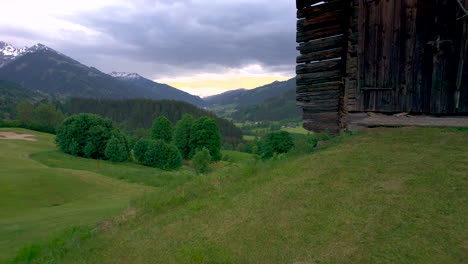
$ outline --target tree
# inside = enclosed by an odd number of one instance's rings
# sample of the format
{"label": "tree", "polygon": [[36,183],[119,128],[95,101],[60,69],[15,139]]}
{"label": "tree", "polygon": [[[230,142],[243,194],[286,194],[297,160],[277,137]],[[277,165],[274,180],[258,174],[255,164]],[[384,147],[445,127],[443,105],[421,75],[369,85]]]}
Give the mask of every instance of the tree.
{"label": "tree", "polygon": [[33,120],[34,111],[34,107],[29,101],[25,100],[24,100],[17,104],[16,109],[16,118],[22,121],[27,124],[31,124]]}
{"label": "tree", "polygon": [[143,164],[147,166],[154,167],[162,169],[174,169],[180,167],[182,164],[182,158],[177,148],[173,145],[165,143],[163,140],[152,140],[148,142],[148,144],[143,159]]}
{"label": "tree", "polygon": [[86,144],[83,150],[86,157],[96,159],[105,159],[105,149],[108,141],[111,137],[111,130],[101,125],[96,125],[89,128],[87,132]]}
{"label": "tree", "polygon": [[174,138],[173,140],[175,145],[179,150],[181,154],[184,159],[188,159],[190,155],[190,140],[191,128],[195,120],[195,119],[192,115],[188,114],[184,114],[181,120],[178,121],[176,125],[174,134]]}
{"label": "tree", "polygon": [[289,133],[285,131],[280,131],[276,132],[269,133],[263,140],[262,145],[262,158],[267,159],[272,158],[275,153],[279,154],[283,153],[287,153],[294,145],[293,139]]}
{"label": "tree", "polygon": [[211,156],[208,149],[207,148],[203,148],[202,150],[197,151],[193,157],[191,164],[193,168],[198,172],[196,173],[205,173],[209,172],[210,168],[209,164],[211,160]]}
{"label": "tree", "polygon": [[167,143],[169,143],[172,141],[173,133],[173,129],[172,124],[167,117],[163,116],[159,116],[153,123],[151,129],[151,138],[154,140],[162,140]]}
{"label": "tree", "polygon": [[146,152],[148,149],[150,141],[145,139],[140,139],[135,145],[133,149],[133,153],[136,160],[138,162],[143,164]]}
{"label": "tree", "polygon": [[195,155],[196,152],[205,148],[209,150],[211,157],[213,161],[219,161],[221,158],[221,151],[220,153],[221,145],[221,138],[219,129],[215,120],[205,116],[200,118],[194,122],[191,129],[190,146],[191,152],[191,156]]}
{"label": "tree", "polygon": [[129,154],[128,150],[126,146],[126,142],[122,142],[122,138],[117,136],[112,136],[106,144],[105,155],[107,159],[116,162],[122,162],[128,160],[129,156]]}
{"label": "tree", "polygon": [[63,121],[64,117],[63,113],[59,110],[56,107],[53,103],[49,102],[47,103],[43,103],[38,106],[34,109],[33,118],[33,123],[40,126],[49,128],[52,130],[54,129]]}
{"label": "tree", "polygon": [[80,114],[71,116],[63,121],[63,123],[57,128],[56,141],[57,146],[64,152],[74,155],[95,158],[106,158],[104,153],[107,142],[113,134],[118,133],[114,129],[112,122],[108,119],[104,119],[94,114]]}

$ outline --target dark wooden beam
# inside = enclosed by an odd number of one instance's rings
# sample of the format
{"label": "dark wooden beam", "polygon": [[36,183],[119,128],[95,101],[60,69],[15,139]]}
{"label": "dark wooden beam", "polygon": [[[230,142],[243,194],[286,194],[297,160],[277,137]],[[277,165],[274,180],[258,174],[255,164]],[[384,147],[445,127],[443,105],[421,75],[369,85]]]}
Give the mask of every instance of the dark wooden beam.
{"label": "dark wooden beam", "polygon": [[342,74],[340,70],[337,70],[333,71],[313,73],[312,73],[297,75],[296,80],[296,84],[299,85],[304,85],[320,83],[341,80],[342,76]]}
{"label": "dark wooden beam", "polygon": [[319,72],[334,70],[339,69],[342,64],[341,60],[333,60],[331,61],[324,61],[315,63],[305,64],[301,64],[296,66],[296,74],[301,74]]}
{"label": "dark wooden beam", "polygon": [[299,63],[308,63],[314,61],[319,61],[337,58],[341,58],[342,56],[342,47],[338,48],[327,50],[315,52],[298,56],[296,62]]}
{"label": "dark wooden beam", "polygon": [[306,54],[318,51],[326,50],[341,47],[343,46],[344,39],[344,35],[339,35],[333,37],[314,40],[305,43],[301,43],[297,48],[297,50],[299,50],[301,54]]}
{"label": "dark wooden beam", "polygon": [[299,31],[297,32],[296,37],[296,42],[306,42],[312,40],[340,35],[344,33],[343,27],[342,27],[341,23],[337,22],[335,24],[318,28],[309,30]]}

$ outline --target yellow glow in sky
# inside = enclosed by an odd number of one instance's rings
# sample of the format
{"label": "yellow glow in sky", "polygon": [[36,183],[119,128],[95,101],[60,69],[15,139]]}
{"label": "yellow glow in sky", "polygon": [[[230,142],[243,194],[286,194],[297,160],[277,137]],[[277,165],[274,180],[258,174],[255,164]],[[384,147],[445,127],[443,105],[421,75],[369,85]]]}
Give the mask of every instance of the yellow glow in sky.
{"label": "yellow glow in sky", "polygon": [[273,77],[231,77],[223,79],[200,79],[196,80],[176,81],[173,82],[169,81],[164,82],[169,85],[192,94],[201,96],[205,96],[217,94],[230,90],[239,89],[241,88],[250,89],[256,88],[263,85],[269,84],[275,81],[285,81],[291,78],[277,77],[271,76]]}

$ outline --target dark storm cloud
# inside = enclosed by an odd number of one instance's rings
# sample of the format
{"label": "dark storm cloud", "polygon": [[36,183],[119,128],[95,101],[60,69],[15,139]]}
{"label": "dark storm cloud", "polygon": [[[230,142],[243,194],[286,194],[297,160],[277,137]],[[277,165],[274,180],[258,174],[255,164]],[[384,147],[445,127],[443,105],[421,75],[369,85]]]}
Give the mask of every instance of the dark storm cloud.
{"label": "dark storm cloud", "polygon": [[[157,75],[161,78],[177,67],[181,71],[196,72],[203,68],[211,68],[210,72],[215,72],[215,68],[235,68],[257,63],[273,71],[281,69],[291,69],[295,59],[295,12],[294,1],[287,0],[275,1],[199,1],[138,1],[130,8],[109,8],[98,10],[92,13],[81,14],[71,19],[75,22],[108,35],[107,43],[86,47],[90,53],[103,58],[107,56],[119,56],[121,60],[136,61],[141,62],[142,68],[133,70],[153,75],[142,65],[165,65]],[[106,62],[99,62],[105,67]],[[74,48],[69,47],[71,53]]]}

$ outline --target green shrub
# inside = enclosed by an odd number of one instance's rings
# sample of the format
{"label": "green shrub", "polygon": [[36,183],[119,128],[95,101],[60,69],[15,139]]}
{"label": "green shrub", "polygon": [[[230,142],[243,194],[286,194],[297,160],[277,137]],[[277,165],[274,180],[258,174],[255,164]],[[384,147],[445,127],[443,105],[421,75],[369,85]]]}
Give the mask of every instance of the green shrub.
{"label": "green shrub", "polygon": [[220,153],[221,145],[221,138],[220,134],[219,129],[215,120],[205,116],[206,117],[202,117],[195,121],[191,129],[190,143],[191,155],[193,157],[197,151],[201,150],[204,148],[208,149],[209,152],[213,161],[219,161],[221,158],[221,151]]}
{"label": "green shrub", "polygon": [[68,117],[57,129],[56,140],[57,146],[64,152],[74,155],[97,159],[106,159],[105,151],[107,143],[112,136],[118,137],[124,144],[128,154],[128,146],[125,140],[120,139],[125,137],[120,132],[120,131],[114,128],[111,120],[102,118],[93,114],[79,114]]}
{"label": "green shrub", "polygon": [[148,143],[146,151],[143,158],[143,164],[147,166],[163,169],[174,169],[180,167],[182,164],[182,158],[178,149],[174,145],[168,144],[161,140],[156,141],[152,140]]}
{"label": "green shrub", "polygon": [[83,242],[92,237],[95,233],[95,229],[90,226],[81,226],[77,227],[72,227],[67,229],[61,234],[50,241],[43,244],[32,244],[22,248],[18,251],[17,255],[13,261],[14,264],[39,263],[58,263],[66,254],[70,250],[80,247]]}
{"label": "green shrub", "polygon": [[150,140],[142,139],[138,140],[133,148],[133,153],[136,160],[138,162],[142,164],[144,163],[144,160],[146,152],[148,149],[150,142]]}
{"label": "green shrub", "polygon": [[317,145],[318,141],[325,141],[330,139],[334,136],[330,134],[310,134],[296,138],[294,146],[291,150],[291,154],[306,154],[310,153],[314,150]]}
{"label": "green shrub", "polygon": [[184,159],[188,159],[190,155],[190,140],[191,128],[195,120],[193,116],[188,114],[184,114],[181,120],[178,121],[175,128],[174,137],[174,144],[176,145]]}
{"label": "green shrub", "polygon": [[154,120],[154,121],[151,128],[151,138],[154,140],[162,140],[167,143],[171,143],[173,136],[173,130],[172,123],[165,116],[161,116]]}
{"label": "green shrub", "polygon": [[116,162],[121,162],[125,161],[129,159],[129,152],[127,147],[126,146],[126,142],[122,140],[123,139],[115,136],[112,136],[110,140],[107,143],[105,151],[105,155],[107,159]]}
{"label": "green shrub", "polygon": [[233,157],[227,154],[223,154],[225,155],[222,155],[222,159],[220,160],[224,161],[229,162],[234,162],[234,161]]}
{"label": "green shrub", "polygon": [[205,173],[209,172],[210,168],[210,162],[212,158],[208,149],[207,148],[203,148],[202,150],[197,151],[193,157],[191,164],[193,168],[198,172],[196,173]]}
{"label": "green shrub", "polygon": [[277,154],[286,153],[295,145],[291,136],[288,132],[284,131],[279,131],[277,132],[273,132],[269,134],[263,139],[262,146],[262,151],[261,149],[263,159],[269,159],[273,157],[275,153]]}

